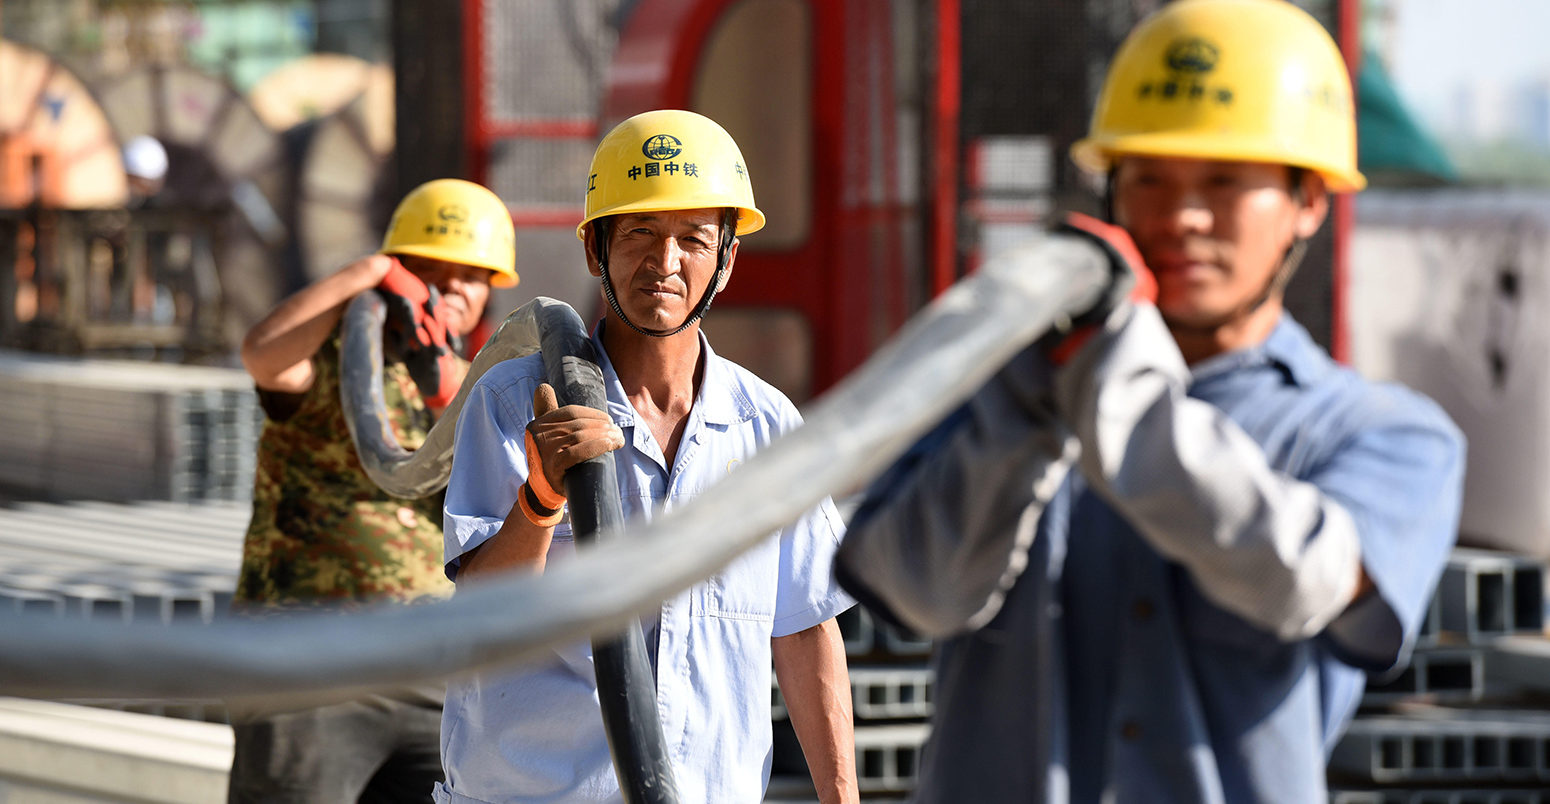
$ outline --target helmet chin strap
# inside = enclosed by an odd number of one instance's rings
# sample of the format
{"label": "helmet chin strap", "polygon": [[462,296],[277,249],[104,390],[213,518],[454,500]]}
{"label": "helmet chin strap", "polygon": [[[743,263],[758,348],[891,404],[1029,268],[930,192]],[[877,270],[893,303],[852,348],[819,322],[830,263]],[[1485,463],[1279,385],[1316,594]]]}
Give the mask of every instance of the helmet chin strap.
{"label": "helmet chin strap", "polygon": [[717,266],[705,292],[694,309],[678,327],[668,330],[651,330],[643,328],[632,322],[622,309],[614,290],[609,267],[608,246],[612,233],[612,219],[600,219],[593,222],[593,233],[604,294],[613,312],[624,324],[637,333],[647,337],[666,338],[680,334],[701,319],[709,309],[721,283],[730,258],[731,246],[736,234],[738,210],[729,208],[723,212],[720,229],[721,234],[717,258]]}
{"label": "helmet chin strap", "polygon": [[1264,288],[1249,302],[1205,323],[1182,323],[1165,314],[1161,314],[1165,323],[1173,330],[1197,334],[1207,334],[1256,312],[1273,298],[1280,299],[1303,259],[1309,246],[1306,238],[1295,238],[1284,253],[1279,267],[1266,282]]}

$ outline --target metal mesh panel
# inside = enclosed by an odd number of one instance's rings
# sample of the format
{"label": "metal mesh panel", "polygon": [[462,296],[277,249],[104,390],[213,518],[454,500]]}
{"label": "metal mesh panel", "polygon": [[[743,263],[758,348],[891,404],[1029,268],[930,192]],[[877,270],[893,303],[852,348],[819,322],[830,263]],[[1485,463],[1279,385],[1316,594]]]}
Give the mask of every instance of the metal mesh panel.
{"label": "metal mesh panel", "polygon": [[497,120],[542,117],[590,117],[596,115],[605,72],[618,38],[614,23],[620,0],[484,0],[485,114]]}
{"label": "metal mesh panel", "polygon": [[967,143],[988,135],[1037,135],[1049,138],[1056,156],[1054,189],[1062,207],[1094,208],[1095,202],[1073,165],[1062,156],[1085,131],[1092,103],[1108,57],[1120,38],[1136,19],[1135,2],[1090,3],[1085,0],[1042,0],[1030,3],[1017,0],[966,0],[963,5],[963,82],[961,142]]}
{"label": "metal mesh panel", "polygon": [[580,220],[584,187],[596,139],[587,124],[596,122],[604,96],[606,71],[613,57],[622,20],[622,0],[484,0],[481,7],[481,115],[494,139],[487,141],[484,181],[512,208],[517,228],[518,269],[523,278],[520,289],[503,294],[507,303],[513,305],[537,293],[565,300],[590,318],[597,305],[596,281],[588,275],[573,226]]}
{"label": "metal mesh panel", "polygon": [[[584,184],[595,144],[589,139],[510,139],[493,142],[490,152],[489,186],[503,199],[513,205],[568,205],[580,208],[585,188]],[[570,225],[580,222],[579,215]]]}

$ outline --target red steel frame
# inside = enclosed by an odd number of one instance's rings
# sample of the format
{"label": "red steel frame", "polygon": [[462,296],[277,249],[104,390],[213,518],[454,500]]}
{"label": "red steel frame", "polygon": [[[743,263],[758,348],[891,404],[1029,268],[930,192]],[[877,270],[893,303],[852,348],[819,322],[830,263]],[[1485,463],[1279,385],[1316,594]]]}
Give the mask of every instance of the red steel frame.
{"label": "red steel frame", "polygon": [[957,230],[958,204],[958,136],[961,105],[961,21],[959,0],[936,0],[936,81],[934,102],[930,110],[934,135],[930,158],[932,173],[930,185],[931,255],[929,268],[932,295],[941,293],[958,279]]}
{"label": "red steel frame", "polygon": [[[868,267],[876,262],[864,231],[898,232],[896,199],[887,199],[887,208],[847,208],[842,204],[844,153],[857,133],[848,129],[845,85],[848,55],[857,47],[854,25],[889,25],[888,3],[856,2],[843,5],[812,1],[813,80],[810,88],[813,144],[811,220],[807,242],[783,252],[741,251],[736,279],[718,299],[718,304],[792,308],[804,313],[811,326],[814,345],[812,380],[815,391],[824,390],[866,359],[874,346],[872,328],[882,305],[884,320],[893,327],[903,322],[902,291],[878,286]],[[651,108],[689,108],[695,71],[716,24],[736,0],[642,0],[621,33],[603,114],[605,124]],[[951,282],[956,269],[956,248],[957,0],[940,0],[951,42],[938,50],[940,59],[952,61],[943,75],[951,75],[948,102],[936,122],[939,132],[930,192],[941,193],[934,201],[931,235],[936,246],[928,265],[931,289],[937,292]],[[893,121],[891,108],[885,122],[884,142],[891,141]],[[888,153],[888,172],[896,155]],[[887,269],[903,268],[898,259]],[[883,73],[891,77],[891,63]]]}
{"label": "red steel frame", "polygon": [[[1346,308],[1348,295],[1349,247],[1354,225],[1354,198],[1352,194],[1339,194],[1334,196],[1331,208],[1331,221],[1333,228],[1333,250],[1331,286],[1331,353],[1333,358],[1343,363],[1349,363],[1349,338]],[[1337,0],[1336,35],[1353,84],[1353,102],[1357,101],[1355,91],[1362,58],[1360,38],[1361,0]]]}
{"label": "red steel frame", "polygon": [[[805,315],[813,330],[812,381],[815,392],[827,388],[871,354],[880,328],[893,329],[908,315],[900,227],[909,211],[899,208],[892,101],[892,36],[889,0],[854,0],[842,4],[812,0],[812,190],[809,235],[805,243],[783,252],[742,251],[736,279],[718,299],[719,304],[794,308]],[[491,119],[487,112],[483,0],[462,0],[464,115],[468,178],[488,182],[490,146],[498,140],[521,138],[596,140],[601,128],[642,110],[689,107],[696,69],[717,23],[738,0],[641,0],[619,38],[601,118]],[[957,279],[958,153],[960,0],[934,0],[936,83],[929,107],[931,133],[926,186],[925,290],[936,295]],[[880,116],[884,204],[843,205],[843,168],[858,165],[858,137],[868,133],[847,106],[846,80],[855,80],[849,71],[870,64],[885,85]],[[519,227],[570,227],[582,217],[581,205],[512,206],[513,219]]]}
{"label": "red steel frame", "polygon": [[[651,108],[686,108],[690,107],[694,73],[716,22],[736,0],[643,0],[621,33],[604,108],[604,117],[611,122]],[[837,192],[837,155],[826,148],[814,151],[812,224],[807,242],[793,250],[780,253],[757,253],[748,249],[739,254],[736,279],[718,298],[719,305],[758,304],[799,309],[809,317],[820,362],[824,346],[834,341],[825,323],[838,319],[834,295],[820,268],[824,258],[818,245],[831,235],[832,205]],[[836,96],[829,82],[815,80],[812,89],[815,135],[819,141],[838,133],[838,118],[834,111]],[[829,48],[815,47],[815,75],[836,75],[839,65],[828,61],[836,57]],[[814,364],[815,387],[827,385],[827,367]],[[817,15],[815,26],[823,28],[822,15]]]}
{"label": "red steel frame", "polygon": [[[507,119],[493,119],[486,115],[485,40],[484,0],[462,0],[464,116],[464,131],[467,179],[486,185],[489,177],[489,151],[495,141],[511,139],[580,139],[595,141],[599,133],[598,121],[589,117],[558,117]],[[509,206],[515,224],[519,227],[573,227],[583,216],[581,205],[528,205]]]}

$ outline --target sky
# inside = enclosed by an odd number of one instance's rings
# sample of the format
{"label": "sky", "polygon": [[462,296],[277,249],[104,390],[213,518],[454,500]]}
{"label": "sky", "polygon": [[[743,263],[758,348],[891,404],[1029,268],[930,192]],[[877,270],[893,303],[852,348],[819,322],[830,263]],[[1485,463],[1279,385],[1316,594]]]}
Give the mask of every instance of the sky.
{"label": "sky", "polygon": [[1489,83],[1504,92],[1520,81],[1536,78],[1550,79],[1550,0],[1387,0],[1395,14],[1395,23],[1389,30],[1394,40],[1382,49],[1393,57],[1390,67],[1401,94],[1423,118],[1441,124],[1447,122],[1458,87]]}

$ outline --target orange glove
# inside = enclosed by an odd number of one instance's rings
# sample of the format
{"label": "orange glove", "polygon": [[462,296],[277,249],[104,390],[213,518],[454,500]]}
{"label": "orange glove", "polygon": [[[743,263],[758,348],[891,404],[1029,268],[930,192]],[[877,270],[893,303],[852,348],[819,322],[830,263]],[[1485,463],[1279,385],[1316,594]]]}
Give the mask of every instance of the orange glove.
{"label": "orange glove", "polygon": [[376,289],[388,306],[384,330],[385,351],[404,362],[429,407],[444,408],[449,405],[459,389],[461,374],[456,355],[460,346],[458,334],[449,331],[444,308],[439,302],[439,292],[393,259],[392,267]]}
{"label": "orange glove", "polygon": [[528,477],[518,496],[518,503],[528,520],[539,527],[550,527],[561,520],[566,499],[562,481],[569,469],[580,463],[624,446],[623,434],[606,413],[581,405],[559,407],[553,387],[542,382],[535,388],[533,400],[534,418],[525,429],[525,445]]}
{"label": "orange glove", "polygon": [[1067,362],[1104,323],[1112,312],[1125,302],[1152,304],[1156,302],[1157,286],[1155,278],[1147,267],[1129,234],[1122,228],[1079,213],[1067,213],[1054,228],[1055,233],[1076,236],[1094,243],[1102,249],[1109,258],[1111,277],[1108,293],[1092,308],[1074,317],[1071,328],[1062,336],[1048,346],[1049,358],[1058,365]]}
{"label": "orange glove", "polygon": [[[540,527],[552,527],[563,518],[563,507],[567,499],[564,492],[556,489],[548,480],[539,448],[534,436],[534,422],[530,422],[525,429],[525,449],[528,468],[528,478],[519,494],[519,502],[525,516],[534,524]],[[557,399],[552,387],[546,383],[541,383],[535,390],[533,399],[534,421],[558,408]]]}

